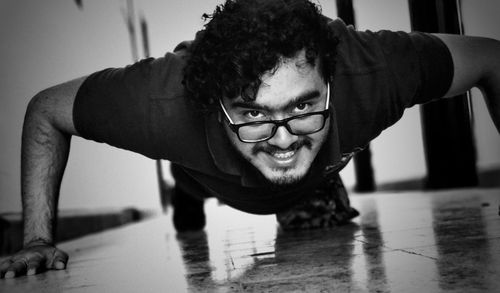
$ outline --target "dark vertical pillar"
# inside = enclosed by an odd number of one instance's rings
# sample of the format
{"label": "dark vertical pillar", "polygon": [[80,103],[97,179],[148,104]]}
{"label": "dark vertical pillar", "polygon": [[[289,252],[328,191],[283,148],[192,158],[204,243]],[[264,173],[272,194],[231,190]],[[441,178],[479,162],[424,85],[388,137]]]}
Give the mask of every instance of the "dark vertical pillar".
{"label": "dark vertical pillar", "polygon": [[340,17],[347,25],[351,25],[355,26],[355,20],[354,11],[353,7],[352,0],[336,0],[336,4],[338,17]]}
{"label": "dark vertical pillar", "polygon": [[[369,192],[375,190],[375,184],[372,165],[371,162],[371,155],[370,146],[368,145],[365,149],[357,154],[354,158],[354,166],[356,181],[355,185],[354,190],[358,192]],[[355,26],[355,18],[352,0],[336,0],[337,12],[338,15],[346,24]]]}
{"label": "dark vertical pillar", "polygon": [[[473,186],[477,186],[476,155],[471,124],[470,105],[467,95],[464,94],[453,98],[427,104],[421,107],[421,115],[427,171],[426,188],[433,189]],[[410,15],[412,30],[435,33],[461,34],[460,12],[456,0],[409,0]]]}
{"label": "dark vertical pillar", "polygon": [[370,144],[365,149],[358,153],[354,157],[354,166],[356,181],[354,188],[355,191],[360,192],[370,192],[375,191],[375,183],[371,161],[371,155]]}

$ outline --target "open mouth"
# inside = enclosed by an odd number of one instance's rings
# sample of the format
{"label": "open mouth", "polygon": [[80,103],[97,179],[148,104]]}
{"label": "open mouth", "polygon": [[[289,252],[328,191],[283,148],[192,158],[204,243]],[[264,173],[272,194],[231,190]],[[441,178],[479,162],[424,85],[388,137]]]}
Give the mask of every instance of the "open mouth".
{"label": "open mouth", "polygon": [[296,160],[297,156],[298,150],[295,150],[291,151],[283,151],[265,152],[265,153],[270,160],[274,165],[283,166],[290,166],[294,164]]}
{"label": "open mouth", "polygon": [[281,160],[287,160],[291,158],[295,155],[296,151],[288,151],[284,152],[275,152],[271,154],[270,155],[276,159]]}
{"label": "open mouth", "polygon": [[266,163],[270,168],[293,168],[297,163],[301,154],[301,149],[311,149],[311,142],[305,139],[300,141],[296,142],[285,149],[282,149],[272,145],[266,144],[260,145],[256,147],[252,150],[254,156],[259,155]]}

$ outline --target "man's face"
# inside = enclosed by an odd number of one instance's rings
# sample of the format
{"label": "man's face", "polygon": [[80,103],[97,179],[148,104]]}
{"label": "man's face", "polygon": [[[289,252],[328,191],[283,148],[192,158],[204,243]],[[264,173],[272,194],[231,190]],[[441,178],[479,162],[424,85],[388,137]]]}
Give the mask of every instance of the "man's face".
{"label": "man's face", "polygon": [[[264,74],[255,101],[245,102],[241,97],[231,100],[225,97],[222,101],[230,117],[235,124],[265,120],[279,120],[306,113],[324,110],[326,105],[327,85],[321,77],[316,66],[314,67],[307,63],[302,50],[296,57],[283,60],[276,71]],[[306,175],[321,146],[326,139],[329,127],[329,118],[321,131],[306,135],[293,135],[283,126],[279,127],[273,137],[266,141],[254,143],[247,143],[240,141],[235,133],[231,131],[227,123],[224,123],[227,134],[230,140],[239,153],[262,173],[267,180],[276,185],[286,185],[295,183]]]}

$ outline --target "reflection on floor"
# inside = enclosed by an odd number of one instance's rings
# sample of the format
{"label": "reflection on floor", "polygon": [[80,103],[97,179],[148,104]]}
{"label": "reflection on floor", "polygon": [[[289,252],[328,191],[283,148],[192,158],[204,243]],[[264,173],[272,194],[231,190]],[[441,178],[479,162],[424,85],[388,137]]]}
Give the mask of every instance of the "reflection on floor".
{"label": "reflection on floor", "polygon": [[27,292],[35,289],[39,292],[277,292],[496,292],[500,286],[500,189],[467,189],[431,193],[413,192],[409,193],[358,195],[351,196],[352,203],[362,214],[349,225],[327,230],[284,232],[279,229],[273,216],[257,216],[244,214],[211,201],[207,202],[208,225],[204,232],[181,235],[175,234],[168,216],[86,237],[59,245],[71,255],[70,264],[68,270],[10,280],[0,280],[0,292]]}

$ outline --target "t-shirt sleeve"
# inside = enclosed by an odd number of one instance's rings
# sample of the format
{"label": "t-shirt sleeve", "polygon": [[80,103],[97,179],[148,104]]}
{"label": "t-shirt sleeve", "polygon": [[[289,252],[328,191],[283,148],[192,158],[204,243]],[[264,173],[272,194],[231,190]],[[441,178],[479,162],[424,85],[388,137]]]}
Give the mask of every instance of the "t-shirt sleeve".
{"label": "t-shirt sleeve", "polygon": [[452,82],[454,70],[452,58],[448,48],[440,39],[431,34],[416,32],[409,33],[401,32],[379,31],[375,36],[379,45],[383,50],[388,67],[392,72],[394,78],[391,82],[406,96],[402,96],[405,100],[405,106],[410,107],[416,104],[422,104],[443,97],[450,87]]}
{"label": "t-shirt sleeve", "polygon": [[183,95],[182,80],[182,74],[183,62],[177,55],[168,53],[165,57],[155,59],[149,58],[123,68],[109,68],[95,73],[89,76],[78,90],[73,109],[73,118],[76,130],[83,138],[109,144],[116,147],[136,152],[151,158],[156,158],[160,155],[154,141],[150,115],[151,105],[151,100],[174,100],[178,97]]}
{"label": "t-shirt sleeve", "polygon": [[453,77],[453,63],[450,52],[444,43],[438,38],[430,34],[415,32],[411,33],[387,31],[373,32],[369,31],[359,32],[338,22],[333,26],[339,36],[340,42],[338,49],[337,64],[335,75],[334,103],[339,127],[339,138],[344,150],[363,146],[401,118],[406,108],[442,97],[450,87]]}

